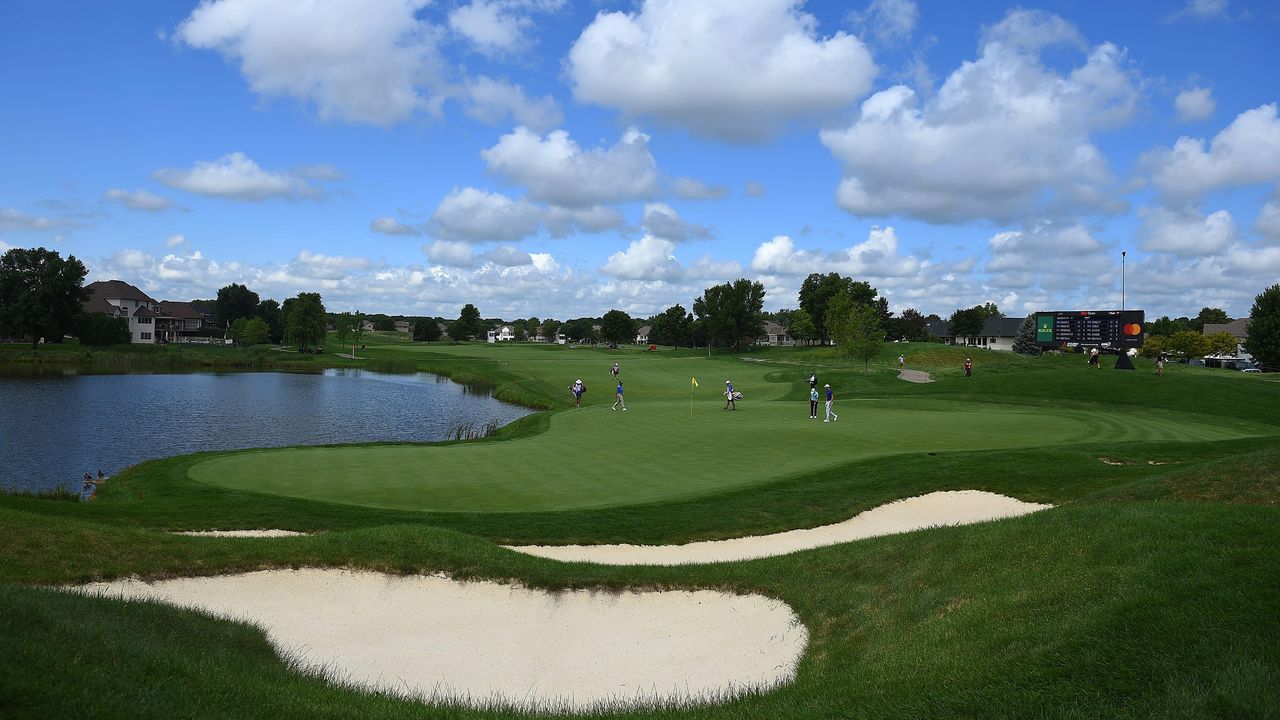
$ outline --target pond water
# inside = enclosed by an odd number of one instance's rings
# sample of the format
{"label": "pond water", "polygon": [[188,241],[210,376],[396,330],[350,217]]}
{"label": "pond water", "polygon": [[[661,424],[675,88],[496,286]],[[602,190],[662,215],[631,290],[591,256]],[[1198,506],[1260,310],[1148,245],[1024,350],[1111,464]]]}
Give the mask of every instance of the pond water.
{"label": "pond water", "polygon": [[0,487],[41,492],[61,486],[78,492],[84,472],[112,474],[145,460],[208,450],[382,441],[430,441],[447,439],[456,427],[467,424],[479,431],[491,421],[502,426],[530,412],[431,374],[396,375],[337,368],[320,374],[257,373],[89,375],[0,377]]}

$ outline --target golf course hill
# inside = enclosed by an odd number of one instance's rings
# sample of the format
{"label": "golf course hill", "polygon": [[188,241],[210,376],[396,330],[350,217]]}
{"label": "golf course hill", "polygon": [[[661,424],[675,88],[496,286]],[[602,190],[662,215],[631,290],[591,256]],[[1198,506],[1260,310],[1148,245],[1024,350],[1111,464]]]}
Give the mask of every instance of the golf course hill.
{"label": "golf course hill", "polygon": [[[890,343],[865,367],[820,346],[732,350],[413,342],[372,332],[359,363],[436,373],[534,411],[502,428],[437,443],[381,443],[235,450],[160,458],[114,473],[91,503],[0,494],[0,717],[576,717],[584,714],[636,718],[1265,718],[1280,709],[1280,385],[1272,376],[1173,365],[1161,377],[1142,359],[1135,371],[1089,370],[1081,355],[1026,356],[925,343]],[[810,373],[834,393],[832,422],[810,416]],[[614,362],[625,385],[627,412],[614,412]],[[902,382],[897,356],[931,382]],[[660,553],[635,563],[615,559],[631,547]],[[588,387],[578,408],[568,386],[580,377]],[[726,380],[743,396],[727,410]]]}

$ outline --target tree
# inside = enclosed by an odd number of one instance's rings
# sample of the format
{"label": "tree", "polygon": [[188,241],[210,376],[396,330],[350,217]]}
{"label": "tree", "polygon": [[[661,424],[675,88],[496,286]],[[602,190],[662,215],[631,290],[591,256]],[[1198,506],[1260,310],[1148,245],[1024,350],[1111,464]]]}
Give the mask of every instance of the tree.
{"label": "tree", "polygon": [[284,338],[284,315],[279,303],[273,299],[267,299],[259,302],[254,315],[264,320],[268,327],[268,340],[273,343],[281,343]]}
{"label": "tree", "polygon": [[470,339],[471,335],[469,330],[467,321],[461,317],[448,323],[447,328],[447,333],[451,340],[458,342]]}
{"label": "tree", "polygon": [[1191,323],[1187,318],[1183,317],[1175,319],[1171,319],[1167,316],[1163,316],[1150,324],[1149,331],[1149,335],[1154,336],[1170,336],[1177,332],[1191,329]]}
{"label": "tree", "polygon": [[819,333],[810,313],[802,308],[791,313],[787,327],[788,334],[794,339],[810,343],[819,337]]}
{"label": "tree", "polygon": [[635,322],[628,313],[620,310],[609,310],[603,317],[601,321],[601,334],[606,341],[618,344],[633,342],[636,336],[636,329]]}
{"label": "tree", "polygon": [[541,323],[543,330],[543,334],[546,341],[555,343],[557,339],[557,335],[561,328],[561,322],[550,318]]}
{"label": "tree", "polygon": [[825,343],[829,338],[827,331],[827,309],[830,301],[848,287],[851,280],[836,273],[821,274],[812,272],[803,282],[799,291],[800,308],[808,312],[819,335],[819,339]]}
{"label": "tree", "polygon": [[1221,356],[1235,356],[1239,344],[1235,336],[1226,332],[1212,333],[1204,337],[1208,353]]}
{"label": "tree", "polygon": [[214,310],[214,321],[217,326],[227,328],[237,319],[254,317],[259,304],[259,298],[256,292],[249,290],[245,285],[233,283],[218,289]]}
{"label": "tree", "polygon": [[1020,325],[1013,346],[1013,351],[1018,354],[1032,356],[1037,356],[1041,354],[1041,349],[1036,341],[1037,330],[1036,325],[1036,315],[1030,313]]}
{"label": "tree", "polygon": [[74,255],[64,259],[56,252],[41,247],[33,249],[12,248],[0,256],[0,335],[30,336],[34,351],[42,337],[59,340],[75,327],[83,305],[92,292],[81,286],[88,270]]}
{"label": "tree", "polygon": [[326,312],[319,293],[300,293],[295,297],[286,301],[286,337],[301,349],[306,349],[314,343],[323,343],[326,330]]}
{"label": "tree", "polygon": [[858,303],[850,293],[842,292],[828,304],[827,312],[828,334],[834,344],[837,358],[842,351],[849,354],[852,359],[864,361],[864,369],[869,369],[869,361],[878,354],[883,344],[884,336],[879,308],[874,304]]}
{"label": "tree", "polygon": [[469,303],[464,305],[460,312],[459,320],[463,321],[463,329],[465,333],[465,337],[455,337],[451,331],[450,336],[457,340],[474,338],[479,336],[482,330],[481,323],[481,316],[479,310],[472,304]]}
{"label": "tree", "polygon": [[347,340],[352,335],[354,316],[349,312],[343,312],[335,317],[333,322],[336,338],[341,345],[345,345]]}
{"label": "tree", "polygon": [[395,320],[391,317],[383,314],[373,315],[373,326],[375,331],[395,331]]}
{"label": "tree", "polygon": [[652,322],[649,337],[651,343],[664,345],[679,346],[688,344],[691,339],[690,327],[694,319],[681,304],[676,304],[655,317]]}
{"label": "tree", "polygon": [[981,305],[973,308],[955,310],[948,322],[951,335],[956,338],[965,337],[975,337],[981,334],[985,321]]}
{"label": "tree", "polygon": [[568,339],[584,342],[594,342],[596,339],[596,334],[594,328],[594,319],[590,318],[581,318],[569,320],[560,327]]}
{"label": "tree", "polygon": [[100,312],[93,312],[79,314],[76,324],[75,335],[83,346],[100,346],[130,343],[131,337],[127,319]]}
{"label": "tree", "polygon": [[1206,324],[1225,324],[1231,322],[1231,319],[1223,309],[1217,308],[1203,307],[1200,311],[1197,317],[1191,321],[1192,329],[1202,333]]}
{"label": "tree", "polygon": [[1000,311],[997,305],[993,302],[989,302],[984,304],[976,306],[972,308],[980,313],[984,320],[989,319],[997,319],[1005,317],[1004,313]]}
{"label": "tree", "polygon": [[262,344],[268,342],[270,329],[266,321],[258,317],[249,319],[245,322],[241,336],[240,341],[243,345],[248,346]]}
{"label": "tree", "polygon": [[732,282],[714,286],[705,290],[702,296],[696,299],[693,305],[693,311],[703,322],[709,338],[716,343],[737,348],[753,342],[764,334],[763,306],[765,291],[762,283],[741,278]]}
{"label": "tree", "polygon": [[1280,369],[1280,283],[1267,288],[1257,296],[1251,309],[1246,331],[1247,337],[1244,346],[1247,352],[1253,356],[1254,360],[1268,370]]}
{"label": "tree", "polygon": [[1189,358],[1202,356],[1208,352],[1208,344],[1204,336],[1197,332],[1189,330],[1185,330],[1174,333],[1166,339],[1166,346],[1169,351],[1181,354]]}
{"label": "tree", "polygon": [[419,318],[414,320],[412,327],[412,338],[414,341],[427,342],[435,341],[440,339],[442,335],[440,328],[437,322],[434,318]]}
{"label": "tree", "polygon": [[1153,335],[1146,338],[1139,352],[1142,357],[1155,357],[1168,350],[1168,336]]}
{"label": "tree", "polygon": [[928,337],[928,324],[929,320],[914,308],[907,308],[900,313],[898,325],[900,338],[910,341],[926,341]]}

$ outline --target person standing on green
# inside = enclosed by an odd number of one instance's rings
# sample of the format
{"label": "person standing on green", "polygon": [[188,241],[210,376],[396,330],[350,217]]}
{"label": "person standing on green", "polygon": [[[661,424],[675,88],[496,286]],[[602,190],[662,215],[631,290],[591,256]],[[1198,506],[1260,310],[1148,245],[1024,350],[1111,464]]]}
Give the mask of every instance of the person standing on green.
{"label": "person standing on green", "polygon": [[616,387],[615,399],[615,403],[611,406],[611,410],[617,410],[620,403],[623,411],[627,410],[624,399],[624,392],[623,383],[620,379]]}
{"label": "person standing on green", "polygon": [[818,419],[818,410],[819,394],[816,387],[811,387],[810,396],[810,419]]}

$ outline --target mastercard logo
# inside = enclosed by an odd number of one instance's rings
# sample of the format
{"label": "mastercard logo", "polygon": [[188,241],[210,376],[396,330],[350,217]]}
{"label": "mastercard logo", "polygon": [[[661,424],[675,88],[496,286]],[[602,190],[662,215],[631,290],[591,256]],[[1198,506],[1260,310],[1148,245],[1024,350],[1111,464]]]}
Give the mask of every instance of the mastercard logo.
{"label": "mastercard logo", "polygon": [[1127,336],[1139,336],[1142,332],[1142,326],[1139,324],[1125,324],[1123,327],[1123,333]]}

